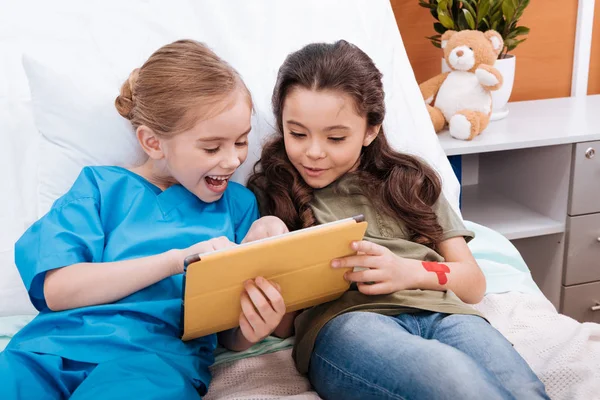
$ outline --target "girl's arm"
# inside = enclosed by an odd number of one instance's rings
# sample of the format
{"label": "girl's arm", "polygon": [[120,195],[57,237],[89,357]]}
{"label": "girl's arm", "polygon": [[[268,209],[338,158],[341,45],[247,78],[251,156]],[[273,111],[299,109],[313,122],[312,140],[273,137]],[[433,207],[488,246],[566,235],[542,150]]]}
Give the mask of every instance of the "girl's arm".
{"label": "girl's arm", "polygon": [[273,333],[273,335],[282,339],[285,339],[294,335],[294,322],[297,315],[302,311],[296,311],[285,314],[280,323]]}
{"label": "girl's arm", "polygon": [[345,276],[348,281],[358,282],[358,289],[363,293],[371,295],[392,293],[400,290],[411,289],[436,290],[441,291],[450,290],[466,303],[474,304],[480,302],[484,295],[486,287],[485,278],[470,251],[463,237],[453,237],[438,244],[439,252],[446,261],[441,263],[433,262],[426,262],[398,257],[385,247],[366,241],[354,242],[352,248],[360,254],[332,261],[332,267],[364,267],[368,270],[356,272],[348,271]]}
{"label": "girl's arm", "polygon": [[283,298],[280,293],[279,285],[273,283],[262,277],[257,277],[256,279],[245,282],[244,287],[244,291],[241,296],[241,307],[242,311],[239,318],[239,326],[235,328],[225,331],[219,333],[218,337],[221,344],[226,348],[233,351],[242,351],[261,341],[278,329],[285,316],[286,307]]}
{"label": "girl's arm", "polygon": [[[239,321],[239,327],[218,333],[219,342],[226,348],[235,351],[243,351],[272,334],[282,338],[293,336],[293,324],[296,313],[286,313],[285,304],[281,295],[279,286],[261,277],[258,277],[245,283],[243,292],[240,298],[242,312]],[[280,219],[273,216],[267,216],[259,219],[253,223],[242,243],[249,242],[286,233],[288,229]]]}
{"label": "girl's arm", "polygon": [[[238,327],[225,331],[219,332],[218,337],[220,343],[229,350],[234,351],[243,351],[249,348],[257,342],[248,341],[240,327]],[[281,321],[272,333],[273,336],[283,339],[293,336],[294,332],[294,321],[299,312],[292,312],[284,315]]]}
{"label": "girl's arm", "polygon": [[152,256],[122,261],[99,263],[79,263],[46,272],[44,283],[44,296],[48,307],[53,311],[57,311],[81,307],[115,302],[166,278],[183,272],[183,264],[185,257],[195,253],[202,253],[234,245],[225,236],[199,243],[184,250],[172,250]]}

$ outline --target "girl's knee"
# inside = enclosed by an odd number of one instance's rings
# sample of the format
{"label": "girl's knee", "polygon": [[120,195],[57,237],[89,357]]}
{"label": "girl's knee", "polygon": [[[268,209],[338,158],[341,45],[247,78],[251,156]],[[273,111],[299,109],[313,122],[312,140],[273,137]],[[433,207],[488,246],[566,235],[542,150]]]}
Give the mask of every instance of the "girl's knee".
{"label": "girl's knee", "polygon": [[390,317],[371,312],[348,312],[350,313],[345,313],[336,317],[327,323],[323,329],[330,329],[338,332],[351,333],[357,332],[363,334],[367,331],[373,331],[381,325],[385,325],[392,322]]}
{"label": "girl's knee", "polygon": [[476,335],[489,334],[492,332],[498,332],[488,321],[481,317],[476,315],[458,314],[453,314],[449,315],[445,315],[443,318],[439,319],[437,324],[435,325],[436,331],[443,330],[455,332],[471,336]]}
{"label": "girl's knee", "polygon": [[368,312],[351,312],[337,316],[326,324],[318,335],[317,341],[326,341],[333,340],[337,342],[356,343],[370,342],[376,338],[385,335],[385,330],[395,325],[389,317],[374,313]]}

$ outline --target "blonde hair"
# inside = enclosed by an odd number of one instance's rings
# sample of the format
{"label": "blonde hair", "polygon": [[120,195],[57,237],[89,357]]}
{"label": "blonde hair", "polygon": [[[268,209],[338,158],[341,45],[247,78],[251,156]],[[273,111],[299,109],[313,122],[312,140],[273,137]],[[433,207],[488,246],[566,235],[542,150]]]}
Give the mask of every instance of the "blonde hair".
{"label": "blonde hair", "polygon": [[152,54],[142,67],[134,69],[122,86],[120,94],[115,100],[115,106],[120,115],[129,120],[135,129],[141,125],[147,126],[157,134],[163,136],[171,136],[191,128],[201,119],[207,119],[228,107],[224,102],[235,90],[243,90],[247,96],[250,106],[253,106],[250,93],[236,70],[218,56],[204,44],[191,40],[180,40],[162,47]]}

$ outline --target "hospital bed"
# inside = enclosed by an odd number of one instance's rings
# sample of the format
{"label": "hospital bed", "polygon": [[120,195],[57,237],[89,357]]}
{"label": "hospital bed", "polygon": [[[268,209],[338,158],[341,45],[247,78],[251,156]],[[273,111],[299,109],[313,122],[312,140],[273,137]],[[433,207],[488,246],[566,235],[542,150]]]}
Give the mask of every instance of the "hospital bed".
{"label": "hospital bed", "polygon": [[[204,41],[239,71],[252,92],[255,108],[248,160],[236,175],[237,181],[244,182],[258,157],[263,139],[272,131],[273,119],[269,103],[277,70],[287,54],[310,42],[346,39],[365,50],[383,72],[387,106],[386,133],[394,148],[426,158],[442,176],[444,194],[458,211],[459,184],[433,130],[411,68],[388,0],[219,1],[201,0],[145,1],[94,0],[90,1],[0,1],[0,180],[3,189],[0,198],[0,350],[35,314],[13,262],[13,244],[26,228],[49,209],[53,201],[69,188],[83,165],[130,164],[140,156],[129,123],[118,116],[112,102],[126,76],[160,46],[183,37]],[[469,245],[487,277],[488,287],[484,300],[475,306],[509,339],[545,384],[552,399],[600,399],[600,324],[581,323],[559,314],[538,289],[520,255],[507,239],[488,228],[466,221],[477,236]],[[307,380],[296,372],[289,351],[294,339],[280,340],[271,338],[243,353],[230,353],[220,349],[213,369],[214,379],[207,399],[318,399]]]}

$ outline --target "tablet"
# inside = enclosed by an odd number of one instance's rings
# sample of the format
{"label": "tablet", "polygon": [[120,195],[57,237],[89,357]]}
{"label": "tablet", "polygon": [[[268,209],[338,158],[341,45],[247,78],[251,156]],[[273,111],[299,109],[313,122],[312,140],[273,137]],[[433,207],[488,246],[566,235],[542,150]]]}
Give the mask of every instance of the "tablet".
{"label": "tablet", "polygon": [[240,297],[244,289],[243,283],[247,280],[261,276],[280,285],[287,312],[291,312],[333,300],[341,296],[349,287],[350,283],[342,277],[348,268],[333,269],[330,264],[333,259],[356,254],[350,247],[351,242],[363,240],[367,225],[362,215],[292,232],[211,252],[191,255],[185,259],[183,286],[182,337],[184,341],[233,328],[238,326],[241,310]]}

